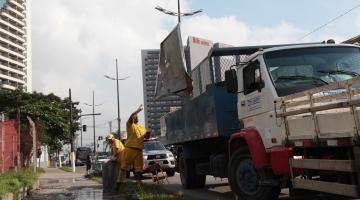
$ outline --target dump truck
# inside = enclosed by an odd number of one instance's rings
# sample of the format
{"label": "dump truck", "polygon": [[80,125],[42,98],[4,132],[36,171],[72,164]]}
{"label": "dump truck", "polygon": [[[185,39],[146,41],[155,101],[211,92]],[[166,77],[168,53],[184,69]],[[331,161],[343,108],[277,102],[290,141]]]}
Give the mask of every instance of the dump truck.
{"label": "dump truck", "polygon": [[209,54],[189,75],[192,79],[192,95],[182,107],[163,116],[161,128],[164,144],[178,146],[176,162],[183,187],[190,189],[204,187],[207,175],[228,179],[231,189],[240,199],[253,200],[277,199],[282,188],[289,188],[293,190],[306,190],[359,198],[360,163],[360,47],[355,45],[337,44],[330,42],[317,43],[274,45],[240,47],[214,48],[210,50]]}

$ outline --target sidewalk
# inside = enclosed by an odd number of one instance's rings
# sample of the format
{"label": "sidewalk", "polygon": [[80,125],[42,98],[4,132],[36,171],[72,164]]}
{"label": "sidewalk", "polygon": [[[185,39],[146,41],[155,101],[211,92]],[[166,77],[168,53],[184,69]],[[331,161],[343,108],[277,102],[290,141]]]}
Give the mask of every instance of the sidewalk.
{"label": "sidewalk", "polygon": [[66,172],[60,169],[56,168],[46,168],[44,173],[41,174],[39,178],[40,186],[37,190],[33,192],[30,199],[33,200],[43,200],[47,199],[51,200],[74,199],[74,195],[78,196],[78,192],[85,193],[89,190],[102,190],[102,185],[94,181],[84,178],[84,173],[78,173]]}
{"label": "sidewalk", "polygon": [[76,172],[74,173],[70,172],[66,172],[58,168],[44,168],[45,171],[46,172],[41,174],[39,179],[41,180],[50,179],[59,179],[80,178],[84,178],[84,173],[80,172]]}

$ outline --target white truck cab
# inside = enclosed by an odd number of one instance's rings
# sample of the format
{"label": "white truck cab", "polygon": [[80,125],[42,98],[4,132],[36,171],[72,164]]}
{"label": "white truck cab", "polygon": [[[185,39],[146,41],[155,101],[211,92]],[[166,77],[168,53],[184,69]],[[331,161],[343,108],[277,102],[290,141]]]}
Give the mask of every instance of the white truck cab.
{"label": "white truck cab", "polygon": [[303,45],[276,47],[258,51],[247,58],[237,68],[238,94],[238,111],[239,118],[243,124],[244,128],[254,127],[258,130],[260,134],[266,149],[283,145],[285,137],[285,127],[274,111],[274,102],[278,101],[281,97],[336,82],[343,81],[357,77],[360,73],[360,51],[359,47],[354,45],[334,44],[315,44],[310,45]]}

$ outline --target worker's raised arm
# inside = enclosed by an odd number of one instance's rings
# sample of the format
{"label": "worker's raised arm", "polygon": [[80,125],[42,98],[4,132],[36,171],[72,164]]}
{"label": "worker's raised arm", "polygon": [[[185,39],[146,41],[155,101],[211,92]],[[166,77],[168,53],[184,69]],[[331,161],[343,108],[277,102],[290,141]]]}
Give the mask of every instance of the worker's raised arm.
{"label": "worker's raised arm", "polygon": [[136,111],[133,112],[130,116],[127,122],[127,124],[133,124],[134,122],[133,117],[137,115],[137,114],[143,110],[143,105],[141,104]]}

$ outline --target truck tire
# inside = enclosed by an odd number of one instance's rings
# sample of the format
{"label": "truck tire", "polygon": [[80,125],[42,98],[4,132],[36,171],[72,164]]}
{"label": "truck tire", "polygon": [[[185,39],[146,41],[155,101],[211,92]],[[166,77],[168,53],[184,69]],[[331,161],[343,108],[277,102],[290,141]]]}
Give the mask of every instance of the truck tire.
{"label": "truck tire", "polygon": [[280,186],[278,186],[259,184],[265,180],[269,180],[268,176],[266,175],[265,171],[261,170],[260,171],[255,169],[252,163],[251,157],[246,149],[239,149],[231,156],[230,160],[228,174],[229,181],[232,191],[236,193],[240,198],[244,200],[273,200],[278,198],[280,191]]}
{"label": "truck tire", "polygon": [[166,170],[166,173],[168,177],[173,177],[175,174],[175,170],[173,169],[168,169],[170,170]]}
{"label": "truck tire", "polygon": [[187,189],[192,189],[204,187],[206,180],[206,175],[200,175],[196,174],[196,169],[194,160],[188,159],[187,159],[182,155],[184,154],[180,154],[179,159],[179,169],[181,182],[184,188]]}

